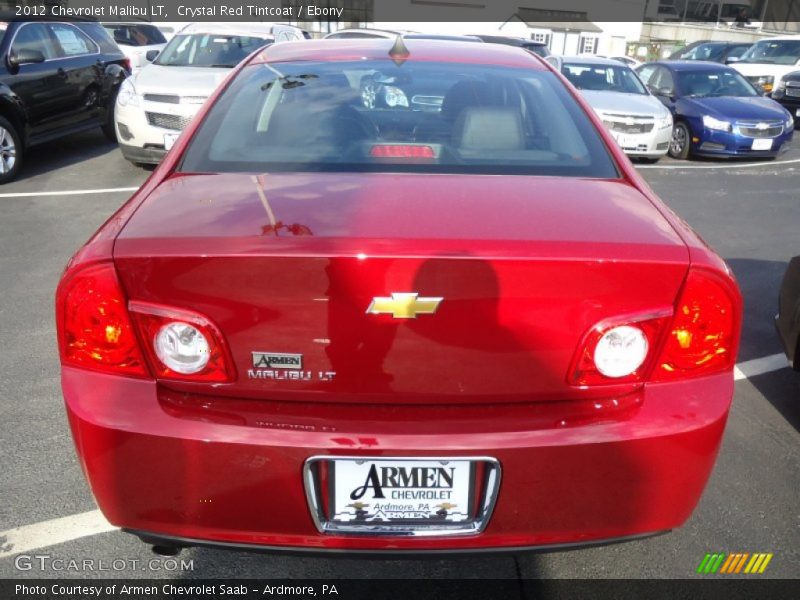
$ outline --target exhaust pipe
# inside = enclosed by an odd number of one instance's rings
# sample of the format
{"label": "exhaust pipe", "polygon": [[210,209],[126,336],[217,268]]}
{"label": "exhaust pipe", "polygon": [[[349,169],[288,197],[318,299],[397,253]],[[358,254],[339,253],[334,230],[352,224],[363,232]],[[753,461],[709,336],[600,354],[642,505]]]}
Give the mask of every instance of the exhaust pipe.
{"label": "exhaust pipe", "polygon": [[151,547],[153,553],[160,556],[177,556],[181,552],[182,548],[177,546],[165,545],[158,544]]}

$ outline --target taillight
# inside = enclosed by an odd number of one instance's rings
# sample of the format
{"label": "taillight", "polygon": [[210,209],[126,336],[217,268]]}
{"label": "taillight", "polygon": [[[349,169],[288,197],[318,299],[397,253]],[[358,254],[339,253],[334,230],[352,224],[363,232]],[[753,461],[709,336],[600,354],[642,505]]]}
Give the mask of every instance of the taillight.
{"label": "taillight", "polygon": [[72,273],[60,283],[57,293],[57,325],[61,360],[62,364],[140,377],[149,376],[127,310],[126,301],[112,263],[96,263]]}
{"label": "taillight", "polygon": [[665,308],[645,314],[630,315],[604,321],[596,325],[585,335],[570,371],[569,383],[581,386],[642,382],[652,366],[654,349],[658,347],[662,333],[669,319],[671,309]]}
{"label": "taillight", "polygon": [[131,66],[131,62],[130,58],[126,57],[122,59],[122,65],[125,70],[130,74],[132,70]]}
{"label": "taillight", "polygon": [[157,378],[181,381],[212,382],[223,382],[232,381],[235,377],[230,356],[221,333],[215,325],[202,315],[189,311],[142,302],[130,301],[129,308],[143,343],[149,364]]}
{"label": "taillight", "polygon": [[727,280],[711,271],[700,268],[691,268],[688,273],[674,310],[659,310],[649,315],[620,317],[601,322],[585,335],[570,369],[569,383],[581,386],[633,383],[647,381],[662,381],[709,374],[732,368],[736,354],[740,324],[740,305],[735,287]]}
{"label": "taillight", "polygon": [[730,282],[710,271],[702,269],[691,269],[683,286],[667,336],[652,376],[653,380],[668,380],[723,371],[733,367],[736,355],[741,316],[737,293]]}

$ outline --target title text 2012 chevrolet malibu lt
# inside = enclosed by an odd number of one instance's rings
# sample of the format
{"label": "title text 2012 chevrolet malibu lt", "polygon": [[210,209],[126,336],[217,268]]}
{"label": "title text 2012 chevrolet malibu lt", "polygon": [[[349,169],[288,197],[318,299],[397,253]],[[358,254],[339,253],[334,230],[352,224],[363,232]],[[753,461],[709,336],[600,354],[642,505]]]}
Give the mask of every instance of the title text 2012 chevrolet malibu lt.
{"label": "title text 2012 chevrolet malibu lt", "polygon": [[696,505],[714,463],[731,402],[742,305],[737,286],[724,262],[654,196],[571,85],[535,56],[507,46],[412,40],[339,40],[276,45],[252,57],[231,74],[145,185],[73,257],[57,290],[57,312],[63,391],[80,460],[99,506],[109,521],[153,543],[183,545],[205,543],[291,550],[410,552],[511,549],[612,541],[668,530],[684,523]]}

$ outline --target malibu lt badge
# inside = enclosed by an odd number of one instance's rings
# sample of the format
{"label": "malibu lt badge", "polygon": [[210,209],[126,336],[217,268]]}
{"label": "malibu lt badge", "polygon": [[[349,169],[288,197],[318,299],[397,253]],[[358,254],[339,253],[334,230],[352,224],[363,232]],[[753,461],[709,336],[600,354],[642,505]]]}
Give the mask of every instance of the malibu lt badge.
{"label": "malibu lt badge", "polygon": [[318,371],[315,378],[313,372],[309,370],[303,370],[303,354],[295,354],[264,352],[252,352],[252,368],[248,370],[248,379],[256,379],[278,381],[311,381],[315,379],[320,381],[333,381],[336,372],[326,371]]}

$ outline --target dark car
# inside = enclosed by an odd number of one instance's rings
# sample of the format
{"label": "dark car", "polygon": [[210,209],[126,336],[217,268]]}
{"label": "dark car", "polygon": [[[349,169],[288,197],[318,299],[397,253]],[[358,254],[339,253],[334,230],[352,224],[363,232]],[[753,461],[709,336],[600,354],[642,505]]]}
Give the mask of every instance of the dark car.
{"label": "dark car", "polygon": [[685,159],[693,155],[716,157],[744,156],[773,158],[788,148],[794,129],[794,119],[788,111],[773,100],[764,96],[736,70],[718,63],[697,61],[664,61],[644,64],[636,70],[639,76],[652,92],[673,114],[673,135],[668,154],[674,158]]}
{"label": "dark car", "polygon": [[476,37],[487,43],[491,43],[502,44],[521,47],[543,57],[551,56],[551,52],[546,44],[542,42],[537,42],[527,39],[508,36],[480,35],[476,35]]}
{"label": "dark car", "polygon": [[19,173],[24,153],[36,144],[95,127],[101,127],[109,139],[115,139],[113,120],[114,100],[120,84],[130,72],[129,61],[99,23],[89,21],[27,20],[0,21],[0,183],[9,182]]}
{"label": "dark car", "polygon": [[784,276],[779,296],[779,306],[776,318],[776,324],[787,358],[794,369],[800,371],[800,256],[796,256],[790,262]]}
{"label": "dark car", "polygon": [[676,51],[669,56],[668,60],[687,60],[708,61],[722,63],[735,62],[753,45],[749,43],[721,42],[695,42]]}
{"label": "dark car", "polygon": [[800,120],[800,71],[795,71],[783,76],[775,87],[771,95],[771,97],[787,109],[793,115],[796,126]]}

